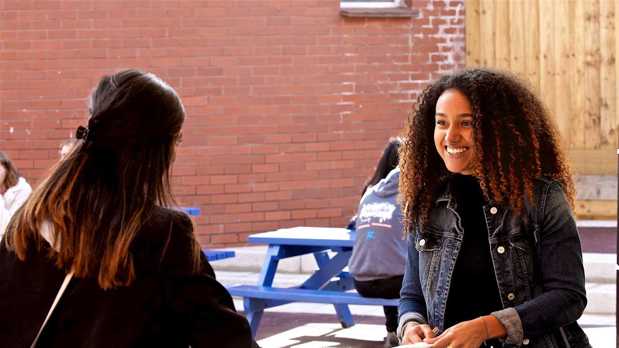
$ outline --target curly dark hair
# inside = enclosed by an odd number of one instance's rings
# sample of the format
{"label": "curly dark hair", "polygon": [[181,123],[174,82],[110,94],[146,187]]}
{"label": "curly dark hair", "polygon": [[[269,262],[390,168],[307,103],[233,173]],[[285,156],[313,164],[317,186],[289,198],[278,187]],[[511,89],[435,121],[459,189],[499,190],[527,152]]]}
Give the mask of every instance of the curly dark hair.
{"label": "curly dark hair", "polygon": [[484,69],[468,69],[449,75],[443,76],[425,89],[418,99],[417,105],[409,120],[406,140],[400,148],[400,190],[406,229],[410,231],[414,223],[422,223],[428,218],[433,202],[451,175],[434,146],[435,109],[438,98],[448,89],[456,89],[468,98],[473,112],[473,128],[477,158],[482,165],[476,166],[473,175],[478,178],[486,199],[498,204],[511,207],[518,214],[523,212],[525,201],[533,202],[534,181],[541,177],[558,181],[566,194],[569,202],[574,205],[574,188],[567,164],[561,151],[557,132],[552,124],[542,103],[518,78],[507,73]]}

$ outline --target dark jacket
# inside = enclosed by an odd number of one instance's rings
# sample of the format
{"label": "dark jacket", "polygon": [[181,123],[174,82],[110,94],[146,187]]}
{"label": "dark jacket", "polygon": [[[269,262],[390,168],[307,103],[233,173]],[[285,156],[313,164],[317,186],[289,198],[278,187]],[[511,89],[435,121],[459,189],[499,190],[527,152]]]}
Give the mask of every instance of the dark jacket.
{"label": "dark jacket", "polygon": [[[253,345],[249,325],[245,318],[236,312],[230,294],[215,278],[213,270],[203,256],[200,274],[192,273],[191,250],[197,246],[190,219],[184,214],[169,209],[157,208],[138,235],[131,248],[137,277],[132,285],[111,290],[101,290],[95,278],[77,279],[72,280],[41,335],[37,347],[189,347],[249,347]],[[37,333],[64,278],[64,272],[56,268],[46,256],[48,246],[39,252],[32,252],[25,262],[19,261],[14,253],[7,250],[3,241],[0,250],[0,346],[7,348],[29,347]]]}
{"label": "dark jacket", "polygon": [[[586,307],[585,280],[579,236],[569,205],[559,184],[548,180],[539,180],[535,189],[536,208],[527,208],[526,216],[517,216],[508,208],[490,204],[483,207],[489,238],[492,261],[502,304],[504,309],[493,313],[507,329],[506,347],[525,345],[536,348],[575,347],[589,347],[587,337],[576,322]],[[447,298],[451,278],[462,240],[462,232],[457,211],[448,187],[446,192],[438,198],[429,220],[424,226],[418,226],[409,239],[409,258],[402,287],[400,306],[400,332],[407,321],[427,323],[443,332]]]}

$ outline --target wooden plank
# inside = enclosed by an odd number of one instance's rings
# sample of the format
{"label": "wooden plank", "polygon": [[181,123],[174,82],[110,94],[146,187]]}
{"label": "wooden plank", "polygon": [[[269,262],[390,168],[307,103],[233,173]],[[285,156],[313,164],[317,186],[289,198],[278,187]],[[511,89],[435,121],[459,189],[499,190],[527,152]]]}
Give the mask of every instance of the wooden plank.
{"label": "wooden plank", "polygon": [[570,115],[572,111],[571,103],[572,89],[572,81],[571,68],[574,63],[574,59],[572,55],[573,49],[573,39],[570,35],[570,29],[574,24],[570,15],[570,7],[574,3],[566,2],[557,2],[555,7],[554,16],[555,35],[554,52],[554,63],[556,71],[555,80],[555,98],[556,102],[555,107],[555,113],[551,114],[555,121],[562,138],[564,145],[569,143],[570,125]]}
{"label": "wooden plank", "polygon": [[617,146],[615,131],[616,129],[616,115],[617,111],[616,102],[616,74],[615,51],[615,1],[604,0],[600,2],[600,43],[601,62],[600,71],[600,127],[601,145],[605,145],[609,144],[616,148]]}
{"label": "wooden plank", "polygon": [[617,161],[616,150],[609,147],[608,148],[595,150],[581,149],[571,149],[567,151],[567,157],[573,174],[586,175],[616,175],[617,171]]}
{"label": "wooden plank", "polygon": [[525,14],[525,1],[509,1],[509,8],[510,24],[509,28],[510,32],[509,34],[510,40],[510,70],[519,76],[528,81],[528,76],[526,76],[525,55],[525,40],[524,38],[525,32],[528,36],[528,30],[525,25],[524,12]]}
{"label": "wooden plank", "polygon": [[555,83],[555,63],[554,54],[555,54],[554,45],[555,35],[554,18],[553,14],[556,8],[555,3],[551,1],[546,1],[540,0],[539,5],[540,14],[545,14],[540,17],[540,80],[540,96],[552,116],[557,114],[556,108],[555,95],[556,86]]}
{"label": "wooden plank", "polygon": [[584,46],[585,59],[584,74],[584,112],[579,116],[584,118],[583,122],[584,128],[578,129],[587,135],[584,137],[584,148],[589,149],[595,149],[599,147],[601,142],[600,125],[600,68],[601,64],[600,43],[600,5],[598,0],[590,0],[585,3],[584,38]]}
{"label": "wooden plank", "polygon": [[480,35],[479,37],[482,44],[481,47],[481,65],[487,67],[495,67],[496,62],[495,55],[495,36],[494,19],[495,13],[494,4],[494,0],[480,0]]}
{"label": "wooden plank", "polygon": [[580,200],[617,200],[617,175],[575,175],[573,176],[576,192],[576,198]]}
{"label": "wooden plank", "polygon": [[[614,121],[611,117],[613,125],[613,129],[614,147],[619,149],[619,105],[617,105],[619,102],[619,65],[615,64],[615,73],[613,74],[615,78],[615,105],[616,109]],[[615,41],[614,52],[614,56],[615,60],[619,58],[619,22],[618,24],[619,15],[615,15],[613,24],[615,30],[614,35]],[[619,11],[619,5],[615,5],[614,11]]]}
{"label": "wooden plank", "polygon": [[584,41],[586,40],[584,27],[585,25],[585,5],[583,1],[574,1],[574,20],[573,33],[574,49],[573,53],[575,57],[573,69],[573,83],[574,88],[572,96],[573,98],[572,106],[574,111],[570,114],[570,125],[571,129],[570,133],[569,146],[570,149],[584,149],[585,135],[583,131],[584,127],[584,120],[582,116],[585,110],[584,92],[586,88],[584,85],[584,76],[585,66]]}
{"label": "wooden plank", "polygon": [[525,69],[527,78],[535,92],[540,96],[540,76],[539,72],[540,66],[539,59],[540,61],[540,41],[538,0],[529,0],[525,2],[524,26],[526,27],[527,40],[525,40]]}
{"label": "wooden plank", "polygon": [[494,6],[495,12],[494,17],[495,39],[494,43],[495,47],[495,66],[500,69],[505,70],[510,70],[510,47],[511,43],[509,33],[510,35],[510,23],[509,2],[505,1],[495,1]]}
{"label": "wooden plank", "polygon": [[470,0],[465,3],[465,32],[466,36],[465,40],[466,50],[466,61],[465,63],[467,67],[477,67],[481,65],[481,45],[480,22],[481,21],[480,14],[480,0]]}
{"label": "wooden plank", "polygon": [[604,200],[606,201],[588,200],[577,200],[575,206],[575,214],[577,219],[591,219],[595,220],[606,219],[616,219],[617,209],[617,201],[612,201]]}

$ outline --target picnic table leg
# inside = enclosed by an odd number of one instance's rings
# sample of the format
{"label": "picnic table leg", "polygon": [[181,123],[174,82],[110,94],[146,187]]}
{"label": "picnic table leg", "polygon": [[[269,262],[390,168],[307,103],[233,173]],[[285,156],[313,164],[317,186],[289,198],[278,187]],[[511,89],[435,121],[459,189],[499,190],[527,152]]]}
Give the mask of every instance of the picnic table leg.
{"label": "picnic table leg", "polygon": [[302,285],[301,288],[316,289],[322,288],[335,276],[341,273],[343,269],[347,266],[348,261],[352,252],[350,251],[343,251],[345,252],[340,252],[331,258],[329,258],[326,252],[318,252],[314,253],[315,258],[319,269],[314,272]]}
{"label": "picnic table leg", "polygon": [[[280,246],[269,246],[267,252],[260,275],[259,274],[258,286],[264,286],[269,287],[272,285],[279,261]],[[244,311],[251,328],[252,336],[255,337],[266,305],[264,300],[248,298],[244,298]]]}
{"label": "picnic table leg", "polygon": [[262,300],[248,298],[244,298],[244,310],[248,321],[250,325],[252,336],[255,338],[263,313],[264,308],[264,304]]}
{"label": "picnic table leg", "polygon": [[344,304],[337,304],[335,305],[334,305],[336,313],[341,324],[343,328],[346,328],[351,327],[354,325],[354,321],[348,305]]}
{"label": "picnic table leg", "polygon": [[[315,258],[319,269],[303,284],[302,288],[328,288],[334,290],[340,290],[328,282],[334,276],[343,273],[342,270],[347,264],[352,252],[350,251],[343,251],[338,253],[331,259],[326,252],[318,252],[314,253]],[[344,328],[350,327],[354,325],[354,321],[348,305],[346,304],[335,304],[334,307],[341,324]],[[342,290],[346,290],[345,288],[341,288]]]}
{"label": "picnic table leg", "polygon": [[267,253],[261,271],[258,282],[258,286],[271,286],[273,282],[276,272],[278,265],[279,260],[280,246],[268,246]]}

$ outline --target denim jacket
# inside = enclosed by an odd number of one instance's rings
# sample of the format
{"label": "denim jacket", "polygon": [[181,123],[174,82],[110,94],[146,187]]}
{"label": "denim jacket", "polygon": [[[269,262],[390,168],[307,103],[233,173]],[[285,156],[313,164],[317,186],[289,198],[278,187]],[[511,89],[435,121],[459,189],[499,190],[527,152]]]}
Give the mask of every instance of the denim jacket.
{"label": "denim jacket", "polygon": [[[509,209],[491,203],[483,207],[488,234],[492,262],[503,309],[492,313],[506,328],[507,336],[503,343],[504,347],[524,346],[537,348],[572,347],[589,347],[587,337],[576,322],[586,307],[585,280],[580,241],[570,207],[560,185],[556,182],[540,178],[535,185],[535,205],[526,204],[526,214],[516,215]],[[411,321],[418,323],[426,323],[443,331],[446,306],[451,279],[463,238],[463,231],[456,208],[456,201],[451,196],[448,184],[445,192],[437,198],[427,223],[415,227],[408,239],[408,258],[402,288],[399,308],[400,320],[398,331],[401,337],[403,327]]]}

